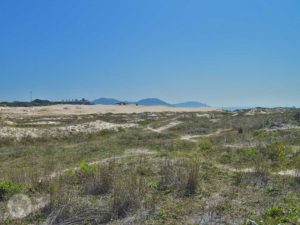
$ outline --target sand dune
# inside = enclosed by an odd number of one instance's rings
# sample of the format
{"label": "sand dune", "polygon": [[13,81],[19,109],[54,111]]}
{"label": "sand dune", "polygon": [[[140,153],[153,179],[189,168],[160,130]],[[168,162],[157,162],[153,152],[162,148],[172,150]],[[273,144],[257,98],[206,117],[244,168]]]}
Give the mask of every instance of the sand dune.
{"label": "sand dune", "polygon": [[211,107],[191,108],[172,107],[164,106],[144,106],[128,105],[124,106],[114,105],[52,105],[54,106],[31,107],[0,107],[0,115],[7,117],[19,117],[38,116],[36,117],[43,116],[53,116],[76,115],[97,114],[112,113],[132,113],[155,112],[199,112],[220,111],[221,109]]}

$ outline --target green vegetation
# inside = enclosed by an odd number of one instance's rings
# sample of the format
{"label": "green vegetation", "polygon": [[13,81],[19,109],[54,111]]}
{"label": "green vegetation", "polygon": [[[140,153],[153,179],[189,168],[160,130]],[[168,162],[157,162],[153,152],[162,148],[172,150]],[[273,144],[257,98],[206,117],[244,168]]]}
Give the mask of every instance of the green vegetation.
{"label": "green vegetation", "polygon": [[3,199],[8,198],[13,195],[22,191],[22,187],[21,185],[14,182],[8,181],[0,181],[0,200],[5,200]]}
{"label": "green vegetation", "polygon": [[[126,223],[131,224],[161,225],[170,224],[251,224],[251,220],[259,225],[299,224],[300,194],[300,131],[297,127],[287,128],[283,124],[298,125],[297,109],[259,109],[267,112],[249,115],[248,111],[228,112],[212,112],[208,114],[194,113],[170,113],[112,114],[77,116],[58,118],[11,118],[14,123],[7,126],[19,128],[49,129],[50,125],[31,125],[29,122],[57,119],[60,125],[51,125],[51,128],[100,120],[112,123],[138,123],[138,127],[126,128],[88,133],[69,134],[57,137],[46,136],[41,138],[26,137],[18,141],[10,138],[2,138],[0,144],[0,211],[6,212],[7,202],[12,195],[18,193],[25,193],[33,200],[46,196],[50,196],[47,206],[20,220],[10,218],[2,222],[7,225],[43,224],[47,219],[55,224],[122,224]],[[160,132],[151,131],[148,127],[157,128],[167,125],[171,121],[180,121],[180,124]],[[191,140],[180,138],[188,135],[192,136]],[[3,118],[0,123],[6,124]]]}
{"label": "green vegetation", "polygon": [[208,140],[202,140],[199,142],[199,146],[201,150],[210,150],[213,146],[213,144]]}
{"label": "green vegetation", "polygon": [[297,198],[290,196],[286,196],[280,205],[274,205],[270,208],[266,209],[262,216],[260,224],[276,225],[279,224],[299,224],[300,220],[300,209],[299,198]]}

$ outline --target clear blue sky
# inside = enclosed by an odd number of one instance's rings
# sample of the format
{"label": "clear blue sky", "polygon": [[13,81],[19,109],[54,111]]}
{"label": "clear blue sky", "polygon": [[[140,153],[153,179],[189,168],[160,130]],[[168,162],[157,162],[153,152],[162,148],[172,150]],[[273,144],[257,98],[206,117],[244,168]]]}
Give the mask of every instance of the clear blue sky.
{"label": "clear blue sky", "polygon": [[29,100],[29,91],[33,90],[33,97],[54,100],[85,97],[91,99],[102,97],[113,97],[121,99],[134,100],[146,97],[156,97],[172,102],[191,100],[197,100],[216,106],[251,106],[255,105],[270,106],[300,106],[300,0],[147,0],[0,0],[0,101]]}

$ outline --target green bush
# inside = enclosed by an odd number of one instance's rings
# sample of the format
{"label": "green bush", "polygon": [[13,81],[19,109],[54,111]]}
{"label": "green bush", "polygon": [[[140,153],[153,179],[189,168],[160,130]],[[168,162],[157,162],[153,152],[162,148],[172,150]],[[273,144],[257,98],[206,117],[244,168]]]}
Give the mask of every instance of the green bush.
{"label": "green bush", "polygon": [[280,143],[277,143],[272,145],[268,148],[268,152],[267,153],[269,158],[273,161],[277,162],[281,161],[280,162],[285,159],[286,151],[285,147],[284,145]]}
{"label": "green bush", "polygon": [[257,156],[258,152],[256,148],[248,148],[243,151],[244,155],[247,159],[253,159]]}
{"label": "green bush", "polygon": [[91,174],[96,171],[96,166],[92,165],[89,165],[89,164],[85,162],[81,162],[80,165],[80,171],[86,175]]}
{"label": "green bush", "polygon": [[280,217],[284,215],[284,211],[281,207],[273,206],[272,207],[268,209],[265,213],[265,216],[271,217],[273,218]]}
{"label": "green bush", "polygon": [[0,200],[2,200],[6,197],[9,197],[17,193],[20,193],[22,189],[22,186],[19,184],[13,182],[7,181],[0,181]]}
{"label": "green bush", "polygon": [[213,145],[210,141],[206,140],[202,140],[199,144],[199,147],[203,150],[210,150],[213,146]]}
{"label": "green bush", "polygon": [[220,162],[223,164],[227,164],[232,162],[233,161],[232,158],[232,154],[231,154],[227,152],[226,152],[222,154],[220,158]]}
{"label": "green bush", "polygon": [[270,208],[266,209],[262,216],[262,220],[260,224],[276,225],[281,224],[299,224],[300,213],[299,198],[298,196],[293,196],[287,195],[284,199],[282,203],[280,203],[280,206],[273,206]]}
{"label": "green bush", "polygon": [[277,133],[273,132],[269,132],[262,130],[258,130],[260,131],[255,131],[255,133],[254,133],[257,138],[262,141],[266,140],[273,141],[271,140],[276,140],[278,137]]}
{"label": "green bush", "polygon": [[275,206],[270,207],[272,208],[267,209],[263,215],[264,222],[266,222],[266,224],[275,225],[283,223],[291,222],[289,218],[289,212],[284,209],[281,207]]}

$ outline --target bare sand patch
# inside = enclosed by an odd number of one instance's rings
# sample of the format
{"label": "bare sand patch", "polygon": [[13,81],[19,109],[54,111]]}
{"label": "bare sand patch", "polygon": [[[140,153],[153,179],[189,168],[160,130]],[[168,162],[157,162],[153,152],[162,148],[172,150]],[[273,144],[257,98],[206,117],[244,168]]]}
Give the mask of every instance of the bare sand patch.
{"label": "bare sand patch", "polygon": [[166,125],[155,129],[155,128],[148,127],[147,129],[152,131],[155,132],[160,133],[166,130],[176,126],[182,123],[181,121],[174,121],[170,122],[170,123]]}
{"label": "bare sand patch", "polygon": [[125,128],[136,127],[137,125],[133,123],[120,124],[104,122],[105,121],[96,120],[96,121],[80,124],[64,126],[60,127],[42,128],[30,128],[8,127],[0,127],[0,138],[12,138],[18,140],[28,137],[32,138],[45,137],[55,137],[63,135],[67,135],[81,133],[88,133],[97,132],[103,130],[116,130],[119,128]]}
{"label": "bare sand patch", "polygon": [[210,115],[206,113],[202,114],[197,113],[196,116],[199,117],[207,118],[211,118],[211,116]]}
{"label": "bare sand patch", "polygon": [[60,125],[61,123],[62,122],[54,121],[35,121],[37,122],[32,122],[24,123],[24,125],[34,126],[37,125]]}
{"label": "bare sand patch", "polygon": [[185,135],[181,136],[181,138],[179,139],[193,142],[197,142],[198,141],[193,139],[202,138],[208,138],[213,136],[217,136],[225,132],[231,131],[231,129],[218,129],[218,130],[212,133],[207,134],[191,135]]}
{"label": "bare sand patch", "polygon": [[196,143],[198,141],[194,139],[201,137],[201,135],[184,135],[179,139],[187,141],[194,142]]}
{"label": "bare sand patch", "polygon": [[270,113],[263,110],[255,108],[253,109],[252,109],[245,113],[246,116],[253,116],[263,114],[268,114]]}
{"label": "bare sand patch", "polygon": [[[256,172],[255,168],[234,168],[227,165],[217,164],[215,164],[215,166],[223,171],[236,172],[248,173],[252,173]],[[295,177],[299,177],[300,173],[300,172],[294,169],[290,169],[292,170],[284,170],[277,172],[271,172],[272,175],[288,176]]]}
{"label": "bare sand patch", "polygon": [[296,129],[300,129],[300,126],[296,126],[291,124],[279,124],[279,125],[268,127],[270,128],[265,128],[264,130],[268,132],[270,132],[280,130],[285,130]]}
{"label": "bare sand patch", "polygon": [[246,142],[242,143],[236,143],[228,144],[224,144],[224,147],[236,149],[238,149],[251,148],[256,146],[256,143],[250,143],[252,142],[247,143],[249,142]]}

